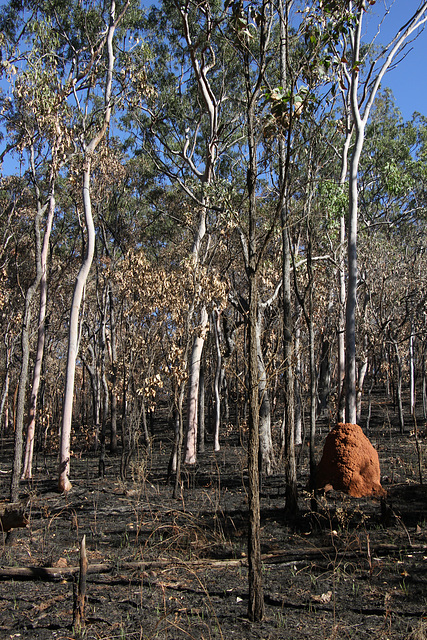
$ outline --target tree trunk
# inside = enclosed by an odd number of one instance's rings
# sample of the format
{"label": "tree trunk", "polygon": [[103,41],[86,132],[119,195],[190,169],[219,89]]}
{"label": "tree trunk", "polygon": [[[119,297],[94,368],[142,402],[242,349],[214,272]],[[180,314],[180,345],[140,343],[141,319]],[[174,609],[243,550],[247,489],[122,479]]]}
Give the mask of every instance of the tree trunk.
{"label": "tree trunk", "polygon": [[339,278],[339,308],[338,331],[338,360],[337,383],[338,390],[337,405],[337,422],[344,422],[345,418],[345,315],[346,293],[346,279],[344,261],[345,224],[344,216],[340,216],[340,236],[339,259],[339,266],[338,270]]}
{"label": "tree trunk", "polygon": [[411,323],[411,331],[409,341],[409,359],[410,381],[410,406],[411,416],[415,415],[415,372],[414,349],[414,331],[412,321]]}
{"label": "tree trunk", "polygon": [[364,140],[364,127],[361,123],[356,130],[356,139],[350,164],[349,203],[348,234],[348,282],[346,312],[346,421],[353,424],[357,423],[356,384],[356,317],[357,295],[357,238],[358,216],[358,167]]}
{"label": "tree trunk", "polygon": [[84,289],[93,259],[95,243],[95,230],[92,212],[90,192],[91,161],[87,160],[83,174],[83,198],[85,219],[87,235],[86,255],[80,268],[76,281],[72,301],[70,317],[67,360],[61,431],[60,438],[60,456],[58,486],[59,492],[66,492],[70,490],[72,485],[69,479],[70,465],[70,451],[74,390],[75,373],[79,342],[79,320],[80,308]]}
{"label": "tree trunk", "polygon": [[[344,254],[345,252],[345,216],[341,214],[340,219],[339,241],[338,254],[338,288],[339,296],[338,303],[339,307],[338,314],[338,333],[337,337],[338,345],[337,390],[337,422],[344,422],[345,418],[345,316],[346,294],[346,278]],[[345,118],[346,128],[346,136],[341,155],[341,170],[339,184],[343,189],[347,178],[348,164],[348,155],[352,137],[353,127],[351,121],[351,110],[347,100],[344,99]]]}
{"label": "tree trunk", "polygon": [[[317,412],[319,416],[324,416],[327,411],[330,392],[330,354],[331,346],[329,338],[323,331],[322,334],[320,362],[318,381],[318,405]],[[325,327],[326,331],[327,327]]]}
{"label": "tree trunk", "polygon": [[[291,132],[288,131],[287,144],[283,136],[279,137],[279,162],[280,214],[282,245],[282,284],[283,306],[283,357],[284,375],[283,379],[284,393],[284,432],[282,438],[283,445],[282,450],[285,467],[286,497],[285,504],[286,512],[292,516],[298,512],[298,497],[296,477],[294,407],[293,345],[292,301],[291,296],[291,242],[287,201],[287,183],[291,149],[290,144]],[[280,74],[282,86],[286,87],[287,79],[288,35],[288,8],[287,1],[280,0],[279,5],[280,29]]]}
{"label": "tree trunk", "polygon": [[[72,485],[69,479],[70,465],[70,452],[75,373],[79,342],[79,320],[80,308],[84,290],[93,259],[95,244],[95,232],[90,191],[91,165],[93,154],[106,133],[110,122],[112,106],[111,98],[114,62],[113,41],[116,26],[115,7],[115,0],[111,0],[109,14],[109,22],[106,39],[108,66],[106,74],[104,101],[104,107],[105,111],[102,125],[98,133],[84,149],[84,159],[82,179],[83,205],[87,237],[85,256],[76,279],[70,314],[67,358],[64,396],[60,440],[58,486],[59,492],[66,492],[70,490]],[[127,9],[127,3],[122,13]]]}
{"label": "tree trunk", "polygon": [[298,322],[297,321],[295,332],[295,359],[296,357],[294,384],[294,402],[295,410],[294,408],[295,422],[295,445],[302,446],[302,405],[301,398],[300,381],[302,376],[301,359],[301,355],[300,338],[301,330]]}
{"label": "tree trunk", "polygon": [[[3,431],[7,431],[8,427],[8,401],[9,397],[10,375],[10,368],[13,355],[14,344],[13,340],[9,346],[8,342],[8,331],[4,337],[6,349],[5,374],[5,378],[3,383],[1,400],[0,405],[0,435],[3,436]],[[3,415],[4,417],[4,430],[3,429]]]}
{"label": "tree trunk", "polygon": [[55,199],[52,192],[49,201],[49,210],[40,258],[40,264],[38,268],[40,271],[40,295],[38,325],[38,331],[36,355],[33,376],[28,423],[25,454],[22,477],[27,479],[32,477],[32,465],[34,445],[37,405],[37,401],[40,383],[44,351],[45,337],[45,323],[47,299],[47,261],[50,237],[55,210]]}
{"label": "tree trunk", "polygon": [[[95,428],[95,452],[97,451],[99,442],[100,415],[101,407],[101,403],[100,374],[97,359],[98,361],[97,354],[98,349],[95,342],[95,346],[89,343],[87,349],[89,352],[91,359],[89,363],[83,355],[81,357],[83,363],[89,375],[90,379],[92,394],[92,424]],[[96,342],[97,334],[92,335],[92,339]]]}
{"label": "tree trunk", "polygon": [[396,387],[397,405],[400,429],[400,433],[403,434],[405,425],[404,424],[404,419],[402,397],[402,364],[401,357],[399,351],[399,347],[397,341],[393,338],[393,343],[395,350],[396,361],[397,367],[397,383]]}
{"label": "tree trunk", "polygon": [[272,475],[275,462],[273,445],[271,431],[271,410],[267,382],[267,373],[265,367],[261,343],[261,333],[262,325],[261,312],[258,310],[256,330],[257,357],[258,367],[259,403],[260,407],[259,412],[260,457],[261,463],[261,469],[268,476]]}
{"label": "tree trunk", "polygon": [[423,350],[422,359],[422,397],[423,415],[423,419],[426,420],[427,416],[427,381],[426,370],[425,353]]}
{"label": "tree trunk", "polygon": [[194,339],[190,364],[190,377],[188,397],[188,413],[185,460],[185,464],[195,464],[197,459],[197,442],[198,420],[198,399],[200,370],[202,353],[206,334],[208,327],[208,315],[205,307],[202,307],[201,314],[200,324],[197,329],[197,333]]}
{"label": "tree trunk", "polygon": [[220,325],[221,313],[216,309],[214,309],[212,318],[214,330],[215,343],[217,360],[216,365],[214,383],[215,411],[214,434],[214,451],[219,451],[220,449],[219,437],[221,417],[221,388],[220,390],[222,375],[221,377],[222,365],[222,358],[220,340],[220,331],[221,333]]}
{"label": "tree trunk", "polygon": [[363,389],[366,375],[368,368],[368,364],[369,364],[367,351],[365,353],[361,364],[359,370],[357,388],[356,398],[357,420],[358,425],[361,421]]}
{"label": "tree trunk", "polygon": [[100,451],[98,473],[101,478],[105,475],[106,438],[108,416],[109,414],[109,394],[106,371],[107,343],[106,325],[107,321],[108,289],[104,290],[102,300],[102,305],[101,312],[102,316],[101,323],[101,367],[102,401],[102,407],[101,428],[99,438]]}
{"label": "tree trunk", "polygon": [[249,373],[248,377],[249,389],[249,408],[248,423],[249,431],[248,454],[248,488],[249,510],[248,551],[249,575],[249,595],[248,612],[250,620],[255,621],[262,620],[264,613],[264,601],[262,579],[260,532],[260,507],[259,484],[259,398],[257,328],[258,304],[257,275],[254,269],[249,275],[249,314],[248,329]]}
{"label": "tree trunk", "polygon": [[[18,387],[16,411],[14,454],[10,493],[11,502],[17,502],[19,495],[19,484],[21,475],[23,447],[23,433],[26,391],[28,379],[28,375],[30,351],[30,343],[31,305],[32,299],[41,279],[41,238],[40,225],[42,216],[44,209],[40,204],[40,199],[38,199],[37,208],[34,224],[35,240],[35,252],[36,274],[34,280],[27,290],[25,299],[24,310],[21,333],[21,340],[22,356]],[[32,156],[30,162],[33,164]]]}
{"label": "tree trunk", "polygon": [[198,451],[202,454],[205,450],[205,436],[206,438],[205,429],[205,366],[202,361],[201,365],[199,383],[199,405],[198,410],[199,418],[198,441]]}
{"label": "tree trunk", "polygon": [[[311,281],[309,295],[310,299],[309,304],[310,306],[308,322],[309,336],[309,350],[310,372],[310,488],[314,493],[314,502],[317,498],[316,471],[317,467],[315,453],[316,418],[317,399],[316,388],[315,354],[314,345],[314,332],[313,309],[313,292],[312,290],[313,284]],[[317,504],[312,503],[313,510],[316,510]]]}
{"label": "tree trunk", "polygon": [[183,418],[184,385],[182,383],[179,393],[177,407],[177,422],[176,445],[176,460],[175,479],[173,493],[173,498],[177,500],[181,493],[181,467],[182,455],[183,433],[184,429]]}
{"label": "tree trunk", "polygon": [[[247,171],[247,187],[249,202],[246,266],[249,287],[248,308],[248,425],[248,492],[249,514],[248,545],[249,589],[248,616],[251,621],[261,621],[264,615],[264,598],[262,580],[260,523],[259,424],[259,377],[257,340],[259,303],[258,278],[256,195],[257,167],[257,149],[255,137],[255,104],[258,97],[260,75],[255,89],[252,88],[248,50],[246,48],[243,53],[247,103],[247,133],[249,157]],[[262,47],[262,37],[259,45]],[[262,8],[265,12],[265,3]]]}
{"label": "tree trunk", "polygon": [[117,357],[116,334],[116,327],[114,305],[114,299],[113,292],[110,285],[109,292],[110,316],[111,361],[111,376],[110,380],[111,386],[111,400],[110,404],[111,408],[111,430],[110,453],[116,453],[118,448],[117,437],[117,392],[116,388],[117,380]]}
{"label": "tree trunk", "polygon": [[11,502],[17,502],[19,497],[19,483],[21,475],[23,447],[23,427],[25,407],[25,400],[28,375],[30,349],[29,340],[31,316],[31,301],[37,286],[35,281],[28,289],[26,294],[24,315],[21,333],[21,341],[22,357],[17,396],[15,433],[13,466],[10,493],[10,498]]}

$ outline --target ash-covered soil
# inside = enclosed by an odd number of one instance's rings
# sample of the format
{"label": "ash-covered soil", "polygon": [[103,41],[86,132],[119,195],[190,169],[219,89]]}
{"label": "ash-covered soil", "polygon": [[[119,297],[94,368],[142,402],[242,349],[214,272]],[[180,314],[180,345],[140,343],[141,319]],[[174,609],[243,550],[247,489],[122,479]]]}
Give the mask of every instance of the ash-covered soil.
{"label": "ash-covered soil", "polygon": [[[196,468],[184,469],[181,497],[173,500],[171,486],[165,483],[169,449],[166,436],[154,439],[151,452],[138,451],[130,464],[126,481],[119,479],[120,456],[108,458],[105,479],[97,478],[97,456],[92,452],[72,459],[72,489],[66,497],[56,492],[56,456],[38,457],[34,480],[22,484],[22,499],[27,503],[28,528],[16,530],[11,544],[3,543],[0,576],[0,638],[68,640],[72,638],[101,639],[260,639],[319,640],[328,638],[421,640],[427,637],[427,487],[421,484],[414,440],[409,433],[402,436],[391,428],[379,429],[369,435],[379,452],[383,486],[389,492],[386,505],[372,499],[353,499],[333,491],[319,499],[319,513],[312,513],[307,486],[307,447],[302,450],[299,469],[300,515],[292,525],[285,517],[283,468],[262,483],[262,538],[265,620],[252,625],[247,619],[247,584],[246,541],[247,528],[246,455],[238,434],[230,432],[220,453],[202,453]],[[79,564],[79,544],[85,534],[89,564],[84,628],[73,628],[73,588]],[[7,499],[10,480],[11,443],[5,442],[0,459],[1,498]]]}

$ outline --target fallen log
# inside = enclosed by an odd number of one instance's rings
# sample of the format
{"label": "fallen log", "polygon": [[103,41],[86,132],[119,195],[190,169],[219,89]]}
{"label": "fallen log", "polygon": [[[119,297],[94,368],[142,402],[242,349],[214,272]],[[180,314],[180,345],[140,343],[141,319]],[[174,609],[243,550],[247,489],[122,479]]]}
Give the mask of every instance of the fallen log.
{"label": "fallen log", "polygon": [[[186,568],[194,570],[207,567],[214,569],[247,566],[247,556],[236,559],[212,559],[208,558],[189,561],[183,561],[178,558],[161,558],[154,560],[131,562],[111,562],[88,564],[87,573],[108,573],[115,570],[122,572],[133,571],[147,571],[159,569]],[[337,557],[356,558],[362,556],[367,557],[367,549],[355,548],[339,549],[332,546],[306,549],[302,548],[261,555],[262,564],[290,564],[306,562],[310,563],[316,560],[329,560],[329,556],[333,557],[336,562]],[[42,580],[49,581],[73,578],[80,570],[80,566],[70,567],[45,567],[31,566],[29,567],[0,567],[0,581],[11,580]],[[409,548],[404,545],[386,544],[378,544],[370,549],[371,554],[380,557],[405,553],[422,552],[426,549],[424,545],[413,545]]]}
{"label": "fallen log", "polygon": [[[28,567],[0,567],[0,580],[38,580],[49,581],[62,580],[72,578],[79,572],[80,566],[72,567],[48,567],[30,566]],[[113,569],[114,565],[110,563],[102,563],[100,564],[92,564],[88,566],[87,573],[108,573]]]}

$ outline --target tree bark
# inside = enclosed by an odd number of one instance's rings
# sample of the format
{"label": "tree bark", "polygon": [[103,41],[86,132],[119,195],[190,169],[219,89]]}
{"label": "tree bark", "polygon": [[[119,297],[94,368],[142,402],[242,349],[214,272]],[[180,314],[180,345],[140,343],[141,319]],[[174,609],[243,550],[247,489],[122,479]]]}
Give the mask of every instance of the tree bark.
{"label": "tree bark", "polygon": [[249,369],[248,373],[249,395],[249,408],[248,423],[249,431],[248,454],[248,488],[249,510],[248,551],[249,575],[249,594],[248,613],[251,621],[261,621],[264,615],[264,602],[262,578],[260,534],[260,507],[259,484],[259,396],[257,334],[258,298],[258,288],[257,275],[255,269],[251,269],[249,273],[249,304],[248,333]]}
{"label": "tree bark", "polygon": [[69,479],[71,447],[71,433],[74,393],[75,370],[79,344],[79,320],[80,308],[84,289],[93,259],[95,243],[95,230],[92,211],[90,193],[91,160],[87,159],[83,175],[83,199],[87,238],[86,253],[77,277],[72,300],[69,329],[67,361],[60,441],[60,456],[58,486],[59,492],[68,492],[72,486]]}
{"label": "tree bark", "polygon": [[88,568],[88,563],[86,551],[86,536],[84,535],[81,541],[80,548],[80,556],[79,577],[78,581],[75,585],[73,616],[73,625],[80,630],[84,627],[85,619],[86,588],[87,583],[86,579]]}
{"label": "tree bark", "polygon": [[256,336],[259,388],[259,425],[260,451],[261,469],[268,477],[272,474],[275,463],[271,429],[271,409],[267,381],[267,374],[263,358],[261,341],[262,317],[260,310],[258,310],[256,328]]}
{"label": "tree bark", "polygon": [[110,329],[111,351],[111,376],[110,380],[111,384],[111,400],[110,404],[111,408],[111,428],[110,453],[116,453],[118,448],[117,437],[117,392],[116,388],[117,378],[117,352],[116,331],[115,312],[113,291],[110,284],[109,291],[110,317]]}
{"label": "tree bark", "polygon": [[248,451],[248,491],[249,513],[248,548],[249,584],[248,616],[251,621],[261,621],[264,616],[264,597],[262,579],[260,527],[260,482],[259,459],[259,381],[257,331],[259,307],[258,277],[257,224],[257,198],[256,194],[257,174],[257,147],[255,135],[255,109],[264,75],[266,55],[266,4],[264,1],[261,9],[258,72],[254,86],[251,77],[251,62],[247,46],[242,45],[243,68],[246,88],[246,112],[248,159],[246,180],[249,204],[247,234],[247,242],[245,264],[249,290],[248,301],[248,399],[249,406],[248,425],[249,434]]}
{"label": "tree bark", "polygon": [[205,385],[205,366],[202,361],[201,365],[199,383],[199,403],[198,410],[199,418],[198,441],[198,451],[202,454],[205,450]]}
{"label": "tree bark", "polygon": [[188,397],[188,415],[185,458],[185,464],[195,464],[197,460],[197,442],[198,420],[198,399],[201,359],[206,333],[208,329],[208,315],[205,307],[202,307],[201,314],[200,324],[197,329],[197,333],[194,339],[190,363],[190,377]]}
{"label": "tree bark", "polygon": [[49,209],[43,241],[42,249],[39,257],[40,261],[39,269],[40,271],[40,295],[38,325],[38,331],[36,355],[33,376],[27,432],[25,454],[22,477],[27,479],[32,477],[32,464],[33,456],[38,395],[40,383],[45,341],[45,323],[47,299],[47,261],[50,237],[55,210],[55,200],[53,190],[49,199]]}
{"label": "tree bark", "polygon": [[[287,201],[287,190],[288,171],[290,159],[290,139],[291,133],[289,129],[287,141],[281,135],[279,139],[279,164],[280,214],[282,245],[282,284],[283,306],[283,357],[284,375],[283,379],[284,393],[284,417],[283,422],[284,432],[282,438],[283,443],[282,450],[285,467],[286,497],[285,502],[285,511],[293,517],[298,511],[298,498],[296,472],[295,445],[294,375],[293,370],[293,333],[291,283],[291,242]],[[282,86],[286,87],[287,79],[288,35],[288,7],[287,0],[280,0],[279,5],[280,29],[280,73]]]}
{"label": "tree bark", "polygon": [[221,385],[222,359],[220,339],[221,332],[220,325],[221,313],[216,309],[214,309],[212,318],[214,330],[215,343],[217,360],[216,364],[214,384],[215,410],[214,435],[214,451],[219,451],[220,449],[219,437],[221,417]]}
{"label": "tree bark", "polygon": [[[21,342],[22,356],[18,387],[16,411],[15,439],[14,446],[14,454],[10,492],[10,496],[11,502],[17,502],[19,495],[19,484],[21,475],[23,447],[23,435],[26,391],[28,379],[30,348],[31,305],[32,299],[41,279],[41,235],[40,226],[41,220],[45,207],[41,206],[40,200],[38,197],[37,207],[34,224],[35,242],[35,260],[36,272],[34,280],[27,290],[25,298],[24,309],[21,333]],[[30,163],[34,167],[33,155],[31,156]]]}

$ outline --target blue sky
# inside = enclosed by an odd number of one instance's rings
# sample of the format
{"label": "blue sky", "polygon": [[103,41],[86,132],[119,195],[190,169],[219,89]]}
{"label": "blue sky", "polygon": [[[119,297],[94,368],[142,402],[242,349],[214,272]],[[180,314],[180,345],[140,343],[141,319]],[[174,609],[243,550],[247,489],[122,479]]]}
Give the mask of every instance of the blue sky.
{"label": "blue sky", "polygon": [[[396,104],[400,110],[405,121],[410,119],[415,111],[427,116],[427,30],[427,26],[412,43],[408,46],[406,55],[395,68],[388,72],[383,80],[382,87],[390,87],[394,95]],[[365,31],[369,40],[375,33],[388,7],[389,12],[382,25],[381,30],[377,37],[378,44],[386,44],[401,26],[405,24],[414,13],[420,4],[420,0],[396,0],[392,3],[388,0],[377,0],[365,18]],[[6,158],[3,167],[4,173],[13,172],[18,170],[16,159]],[[151,0],[141,0],[146,7],[152,4]],[[0,6],[6,4],[4,0],[0,0]],[[4,141],[0,145],[2,149]]]}
{"label": "blue sky", "polygon": [[[396,103],[402,113],[404,120],[410,120],[416,110],[427,117],[427,27],[419,35],[417,39],[408,46],[406,57],[399,62],[395,69],[388,71],[380,87],[390,87],[395,97]],[[378,0],[371,10],[372,14],[366,23],[369,34],[375,33],[377,27],[385,11],[385,7],[389,6],[389,13],[386,18],[377,39],[377,43],[386,44],[400,27],[404,25],[420,5],[419,0],[397,0],[393,3],[382,0]]]}

